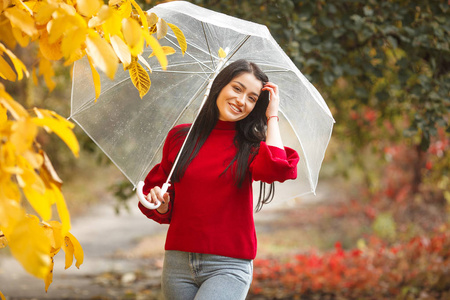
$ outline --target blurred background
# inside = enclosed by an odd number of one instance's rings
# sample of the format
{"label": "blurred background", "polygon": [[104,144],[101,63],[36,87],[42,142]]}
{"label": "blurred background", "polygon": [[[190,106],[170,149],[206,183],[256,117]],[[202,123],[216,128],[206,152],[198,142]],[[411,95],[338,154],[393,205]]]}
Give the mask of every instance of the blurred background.
{"label": "blurred background", "polygon": [[[254,279],[249,299],[445,299],[450,296],[450,230],[449,226],[450,200],[449,108],[450,104],[449,1],[340,0],[332,1],[283,0],[217,1],[194,0],[189,2],[230,15],[266,25],[274,37],[300,70],[317,87],[337,120],[322,168],[316,196],[308,196],[270,204],[255,216],[259,242]],[[56,136],[41,134],[39,140],[64,182],[63,189],[73,220],[74,233],[84,248],[86,259],[80,270],[62,271],[63,262],[56,263],[54,282],[46,295],[41,282],[20,270],[4,251],[0,251],[0,290],[10,299],[159,299],[159,280],[166,227],[153,224],[136,210],[137,200],[133,195],[132,186],[80,129],[75,128],[82,150],[79,158],[75,159],[68,148]],[[71,69],[56,61],[55,89],[50,93],[44,85],[34,86],[31,78],[11,84],[3,81],[8,92],[27,108],[37,107],[50,109],[66,117],[70,115]],[[32,47],[15,50],[30,69],[33,64]],[[145,10],[163,1],[138,1]]]}

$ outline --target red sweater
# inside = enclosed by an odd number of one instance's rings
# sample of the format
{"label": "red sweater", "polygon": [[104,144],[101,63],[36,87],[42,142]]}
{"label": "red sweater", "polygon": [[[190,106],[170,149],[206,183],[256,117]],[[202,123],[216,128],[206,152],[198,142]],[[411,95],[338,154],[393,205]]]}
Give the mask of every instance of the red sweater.
{"label": "red sweater", "polygon": [[[168,212],[164,214],[145,208],[139,202],[139,207],[143,214],[159,223],[170,224],[167,235],[165,249],[189,252],[212,254],[245,259],[254,259],[256,255],[256,237],[253,214],[252,180],[259,180],[269,183],[276,181],[282,182],[288,179],[295,179],[297,175],[297,164],[299,160],[298,153],[289,148],[282,149],[268,145],[261,141],[259,152],[249,166],[247,177],[240,189],[235,185],[231,168],[221,175],[235,155],[237,150],[234,144],[235,130],[235,123],[219,120],[197,155],[188,167],[180,182],[174,183],[169,189],[171,199]],[[179,125],[170,131],[164,144],[162,161],[151,170],[145,179],[144,194],[148,194],[149,190],[155,186],[161,186],[166,180],[177,154],[182,146],[183,138],[175,139],[174,135],[180,127],[190,125]]]}

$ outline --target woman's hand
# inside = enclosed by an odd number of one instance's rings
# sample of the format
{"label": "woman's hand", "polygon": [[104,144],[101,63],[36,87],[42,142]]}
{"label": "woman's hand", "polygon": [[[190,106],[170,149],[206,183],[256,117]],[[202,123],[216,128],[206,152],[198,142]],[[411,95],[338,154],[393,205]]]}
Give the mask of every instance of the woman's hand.
{"label": "woman's hand", "polygon": [[269,91],[270,95],[270,99],[268,107],[266,111],[267,122],[267,126],[266,143],[271,146],[275,146],[281,149],[285,149],[284,148],[278,124],[278,114],[280,98],[279,97],[279,90],[277,85],[271,82],[267,82],[261,90]]}
{"label": "woman's hand", "polygon": [[149,193],[145,196],[148,201],[153,204],[156,204],[157,202],[156,200],[160,201],[161,205],[157,208],[157,211],[162,214],[166,213],[168,211],[169,207],[170,197],[168,192],[166,192],[162,197],[161,195],[161,191],[160,187],[156,186],[155,187],[151,189]]}
{"label": "woman's hand", "polygon": [[268,82],[263,86],[262,90],[265,91],[269,91],[270,95],[270,99],[269,104],[266,111],[266,117],[269,118],[273,116],[278,116],[279,102],[280,101],[279,97],[279,93],[278,86],[272,82]]}

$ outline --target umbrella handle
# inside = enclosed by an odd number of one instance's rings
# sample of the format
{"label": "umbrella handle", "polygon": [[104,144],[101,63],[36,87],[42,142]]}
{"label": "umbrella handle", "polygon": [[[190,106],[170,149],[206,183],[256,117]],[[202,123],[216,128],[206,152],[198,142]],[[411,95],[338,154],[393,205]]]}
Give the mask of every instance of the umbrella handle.
{"label": "umbrella handle", "polygon": [[[155,204],[151,203],[146,199],[144,194],[143,193],[144,182],[143,181],[139,181],[139,182],[136,189],[136,193],[138,197],[141,204],[145,207],[149,209],[157,209],[161,204],[161,202],[157,200],[156,199],[157,203]],[[163,195],[167,191],[169,184],[165,183],[162,188],[161,194]]]}

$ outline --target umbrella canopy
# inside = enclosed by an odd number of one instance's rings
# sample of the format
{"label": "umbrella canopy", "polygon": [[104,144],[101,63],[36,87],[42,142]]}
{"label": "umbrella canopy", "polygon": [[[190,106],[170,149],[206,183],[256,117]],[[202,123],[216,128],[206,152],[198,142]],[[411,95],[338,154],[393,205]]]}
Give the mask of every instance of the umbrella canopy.
{"label": "umbrella canopy", "polygon": [[[151,89],[141,100],[126,71],[118,70],[114,80],[109,80],[105,75],[101,76],[102,91],[96,103],[90,67],[87,60],[80,60],[75,64],[73,77],[71,118],[77,123],[121,170],[135,187],[161,159],[161,150],[168,131],[177,124],[193,122],[201,105],[208,85],[214,74],[229,63],[239,59],[246,59],[255,63],[267,74],[270,80],[279,86],[280,94],[280,127],[284,144],[295,149],[299,153],[298,178],[290,182],[288,188],[277,189],[278,196],[286,199],[308,193],[315,193],[322,161],[331,135],[334,119],[324,100],[313,85],[303,75],[275,41],[265,26],[212,11],[184,1],[175,1],[154,6],[149,12],[153,12],[166,21],[177,25],[184,33],[188,46],[184,57],[180,51],[168,57],[169,65],[165,71],[161,69],[155,57],[151,57],[147,59],[154,70],[150,76],[152,83]],[[175,35],[171,32],[159,43],[179,49]],[[221,65],[218,53],[220,48],[226,49],[226,56]],[[141,56],[146,57],[151,53],[144,52]]]}

